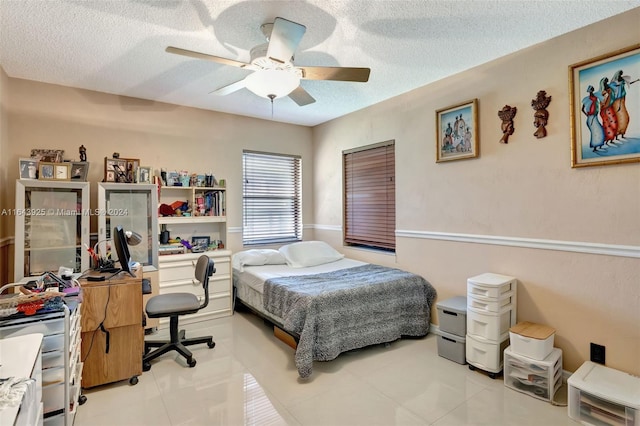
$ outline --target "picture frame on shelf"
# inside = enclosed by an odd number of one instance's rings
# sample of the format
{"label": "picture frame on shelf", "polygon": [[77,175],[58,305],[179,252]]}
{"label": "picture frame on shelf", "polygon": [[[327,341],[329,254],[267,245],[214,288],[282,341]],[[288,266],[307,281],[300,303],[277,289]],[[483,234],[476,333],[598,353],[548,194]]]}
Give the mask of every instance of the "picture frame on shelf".
{"label": "picture frame on shelf", "polygon": [[208,236],[193,236],[191,240],[192,249],[191,250],[193,253],[207,251],[209,247],[210,241],[210,237]]}
{"label": "picture frame on shelf", "polygon": [[19,173],[20,179],[30,179],[34,180],[37,179],[38,171],[38,161],[33,158],[19,158]]}
{"label": "picture frame on shelf", "polygon": [[119,158],[118,159],[105,157],[104,164],[104,182],[127,183],[127,160]]}
{"label": "picture frame on shelf", "polygon": [[167,171],[166,174],[166,186],[181,186],[180,177],[178,172],[176,171]]}
{"label": "picture frame on shelf", "polygon": [[152,168],[148,166],[139,166],[136,173],[137,173],[137,177],[136,179],[137,183],[145,184],[150,183],[153,175],[152,170]]}
{"label": "picture frame on shelf", "polygon": [[131,158],[120,158],[120,160],[124,160],[126,162],[125,166],[126,176],[126,183],[135,183],[137,180],[137,170],[140,165],[140,160]]}
{"label": "picture frame on shelf", "polygon": [[65,163],[55,163],[54,169],[55,177],[56,180],[70,180],[71,178],[71,163],[67,162]]}
{"label": "picture frame on shelf", "polygon": [[571,168],[640,162],[640,122],[634,118],[640,116],[640,95],[637,90],[630,90],[631,84],[637,83],[640,87],[640,43],[580,62],[569,66],[571,138]]}
{"label": "picture frame on shelf", "polygon": [[479,157],[478,107],[478,99],[472,99],[436,111],[436,163]]}
{"label": "picture frame on shelf", "polygon": [[31,158],[35,159],[39,162],[41,161],[47,163],[58,163],[63,161],[64,150],[54,149],[32,149],[30,154]]}
{"label": "picture frame on shelf", "polygon": [[71,162],[71,170],[70,179],[74,181],[80,181],[84,182],[87,181],[88,172],[89,168],[89,162]]}
{"label": "picture frame on shelf", "polygon": [[58,163],[46,162],[38,162],[38,180],[55,180],[55,165]]}

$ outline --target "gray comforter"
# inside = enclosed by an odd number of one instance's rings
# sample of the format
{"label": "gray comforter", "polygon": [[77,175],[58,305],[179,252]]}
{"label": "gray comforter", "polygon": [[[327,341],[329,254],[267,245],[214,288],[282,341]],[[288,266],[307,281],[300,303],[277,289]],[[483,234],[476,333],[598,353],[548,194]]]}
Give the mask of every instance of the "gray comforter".
{"label": "gray comforter", "polygon": [[311,375],[313,360],[326,361],[334,359],[342,352],[375,344],[393,341],[403,336],[425,336],[429,331],[431,305],[436,296],[436,290],[422,277],[402,270],[370,264],[321,274],[275,278],[267,280],[264,285],[264,309],[282,319],[284,328],[299,335],[295,361],[300,377],[305,378]]}

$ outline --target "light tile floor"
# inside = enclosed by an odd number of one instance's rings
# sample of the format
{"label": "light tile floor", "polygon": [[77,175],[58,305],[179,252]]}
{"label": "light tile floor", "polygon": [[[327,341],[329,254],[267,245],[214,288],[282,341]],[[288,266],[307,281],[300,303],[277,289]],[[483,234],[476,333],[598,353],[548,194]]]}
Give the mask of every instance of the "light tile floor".
{"label": "light tile floor", "polygon": [[[166,354],[154,362],[150,371],[142,374],[137,385],[132,386],[126,381],[84,390],[88,402],[78,408],[74,425],[261,425],[559,425],[578,425],[567,416],[567,408],[536,399],[505,387],[501,378],[493,380],[481,372],[474,371],[437,355],[437,337],[432,334],[422,339],[408,339],[345,353],[330,362],[315,362],[312,377],[305,381],[299,379],[294,363],[294,350],[275,338],[271,329],[260,319],[251,314],[235,312],[234,316],[187,325],[187,336],[213,334],[216,345],[213,350],[201,345],[191,347],[198,364],[193,368],[188,368],[182,358],[173,353]],[[161,330],[154,338],[166,335],[166,330]]]}

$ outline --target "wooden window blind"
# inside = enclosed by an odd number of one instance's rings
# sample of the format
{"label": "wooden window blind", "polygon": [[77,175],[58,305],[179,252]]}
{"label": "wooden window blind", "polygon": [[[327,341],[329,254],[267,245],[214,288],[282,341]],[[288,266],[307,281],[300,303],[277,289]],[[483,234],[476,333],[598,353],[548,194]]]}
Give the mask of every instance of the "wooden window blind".
{"label": "wooden window blind", "polygon": [[244,151],[243,156],[243,245],[249,245],[293,242],[302,240],[301,193],[301,157],[295,156]]}
{"label": "wooden window blind", "polygon": [[395,251],[395,158],[394,141],[387,141],[382,143],[343,152],[344,180],[344,242],[348,245],[355,245]]}

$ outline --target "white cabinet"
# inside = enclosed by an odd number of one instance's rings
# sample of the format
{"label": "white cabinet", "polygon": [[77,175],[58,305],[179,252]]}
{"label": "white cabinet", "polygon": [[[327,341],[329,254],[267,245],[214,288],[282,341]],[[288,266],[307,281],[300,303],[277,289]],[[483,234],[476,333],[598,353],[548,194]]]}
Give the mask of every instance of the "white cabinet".
{"label": "white cabinet", "polygon": [[640,378],[629,374],[588,361],[586,361],[578,370],[571,375],[567,381],[568,385],[568,415],[573,419],[587,425],[615,425],[640,426]]}
{"label": "white cabinet", "polygon": [[16,183],[14,282],[22,281],[25,277],[38,276],[47,271],[57,271],[62,266],[73,269],[77,274],[89,268],[89,255],[86,249],[89,244],[89,222],[91,214],[89,207],[89,182],[63,182],[20,179]]}
{"label": "white cabinet", "polygon": [[202,284],[195,279],[195,266],[198,259],[203,253],[213,259],[216,271],[209,279],[209,305],[195,314],[187,315],[180,318],[181,324],[232,315],[232,293],[230,260],[231,262],[231,252],[227,250],[213,250],[202,253],[193,253],[159,256],[159,262],[160,294],[165,294],[181,292],[189,292],[197,295],[201,302],[205,299]]}
{"label": "white cabinet", "polygon": [[44,425],[59,425],[72,426],[78,404],[84,402],[80,386],[83,365],[80,356],[81,331],[80,322],[80,304],[68,299],[66,304],[61,311],[49,312],[39,312],[31,316],[17,315],[0,320],[0,339],[21,336],[34,333],[43,333],[42,352],[42,396],[44,419]]}
{"label": "white cabinet", "polygon": [[126,231],[133,231],[143,236],[140,244],[129,247],[132,260],[139,262],[146,267],[145,271],[158,269],[158,218],[157,209],[158,203],[157,188],[156,184],[98,183],[98,242],[111,240],[111,233],[114,228],[119,225]]}
{"label": "white cabinet", "polygon": [[504,383],[508,387],[542,400],[551,401],[555,394],[562,384],[562,351],[558,348],[553,349],[551,353],[543,360],[536,360],[514,353],[509,346],[504,351]]}

